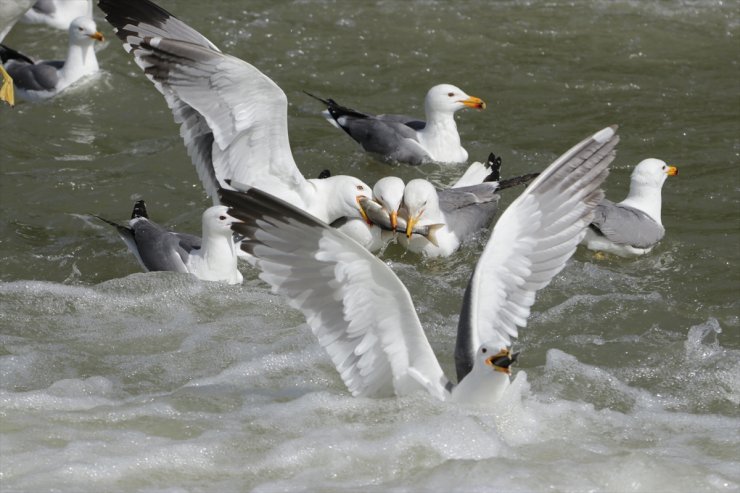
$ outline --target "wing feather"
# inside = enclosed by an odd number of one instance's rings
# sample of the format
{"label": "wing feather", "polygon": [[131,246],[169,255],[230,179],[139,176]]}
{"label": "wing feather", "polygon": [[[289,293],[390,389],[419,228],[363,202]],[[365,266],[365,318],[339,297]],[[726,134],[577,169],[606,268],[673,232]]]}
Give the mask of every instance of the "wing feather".
{"label": "wing feather", "polygon": [[106,18],[114,27],[126,50],[132,53],[136,62],[163,95],[177,123],[181,125],[181,135],[206,191],[217,202],[217,187],[228,187],[225,178],[280,192],[281,198],[300,203],[300,190],[306,182],[295,163],[289,145],[287,121],[287,97],[275,83],[252,65],[237,58],[221,53],[218,48],[192,28],[159,7],[146,0],[102,0],[99,5],[107,13]]}
{"label": "wing feather", "polygon": [[576,248],[593,216],[593,209],[604,196],[599,187],[608,173],[608,166],[614,156],[613,150],[617,143],[616,127],[609,127],[582,141],[560,157],[541,173],[501,216],[479,260],[467,289],[458,329],[458,341],[456,349],[456,363],[459,381],[472,368],[472,355],[482,343],[510,346],[512,337],[518,336],[518,327],[525,327],[537,291],[547,285],[564,267]]}
{"label": "wing feather", "polygon": [[241,247],[253,257],[249,260],[261,271],[260,277],[288,299],[289,304],[302,312],[321,346],[325,348],[346,386],[354,396],[398,395],[425,388],[435,395],[444,395],[448,381],[439,365],[420,324],[408,292],[390,268],[349,237],[285,202],[255,188],[248,187],[244,193],[223,189],[219,191],[221,202],[231,207],[228,213],[244,222],[232,225],[236,232],[244,236]]}

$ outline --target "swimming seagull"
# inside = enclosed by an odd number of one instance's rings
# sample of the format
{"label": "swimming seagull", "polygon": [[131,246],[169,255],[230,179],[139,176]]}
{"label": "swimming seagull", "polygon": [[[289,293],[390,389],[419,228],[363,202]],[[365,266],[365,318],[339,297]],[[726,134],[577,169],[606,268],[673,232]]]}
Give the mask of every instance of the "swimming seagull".
{"label": "swimming seagull", "polygon": [[68,30],[72,22],[77,18],[82,16],[93,17],[93,9],[92,0],[37,0],[30,9],[28,9],[21,19],[21,23],[38,24],[45,24],[51,27],[64,30]]}
{"label": "swimming seagull", "polygon": [[169,231],[148,218],[145,202],[141,199],[135,203],[129,224],[122,225],[99,216],[94,216],[115,227],[128,248],[135,256],[145,271],[169,271],[193,274],[201,280],[226,282],[230,284],[240,284],[244,278],[237,268],[237,248],[234,242],[231,227],[238,221],[227,214],[227,208],[223,206],[214,206],[207,209],[202,216],[202,238],[194,235]]}
{"label": "swimming seagull", "polygon": [[536,292],[546,286],[571,257],[592,218],[592,211],[604,195],[599,187],[607,174],[617,140],[616,127],[607,127],[576,145],[545,169],[502,214],[472,274],[463,300],[455,352],[458,385],[453,385],[444,374],[425,335],[407,289],[388,266],[344,234],[287,203],[253,187],[243,193],[220,189],[221,201],[230,207],[229,214],[242,221],[231,228],[245,237],[242,248],[251,254],[250,260],[261,272],[260,277],[303,313],[318,341],[327,351],[347,387],[354,396],[402,395],[422,389],[440,399],[487,406],[498,400],[509,384],[510,366],[517,358],[510,350],[511,338],[517,336],[517,327],[525,326]]}
{"label": "swimming seagull", "polygon": [[249,63],[223,53],[205,37],[163,9],[147,0],[102,0],[98,3],[126,49],[165,98],[180,128],[180,133],[207,193],[218,205],[218,188],[259,187],[326,222],[331,222],[345,216],[360,218],[363,214],[358,202],[361,197],[371,197],[371,189],[359,179],[344,175],[329,176],[323,179],[306,179],[299,170],[292,156],[288,136],[286,95],[274,82]]}
{"label": "swimming seagull", "polygon": [[459,109],[468,108],[485,109],[486,103],[479,98],[468,95],[458,87],[448,84],[441,84],[433,87],[427,92],[424,105],[426,122],[408,116],[392,114],[371,115],[342,106],[332,99],[325,99],[305,93],[327,105],[327,109],[324,115],[330,123],[343,130],[363,147],[365,151],[378,155],[386,160],[417,165],[429,162],[450,163],[454,164],[467,162],[468,152],[461,146],[454,115]]}
{"label": "swimming seagull", "polygon": [[35,62],[30,58],[4,45],[0,45],[0,58],[7,73],[13,78],[15,88],[19,97],[26,100],[35,101],[46,99],[54,96],[83,77],[90,75],[98,71],[98,64],[94,49],[94,41],[103,41],[103,36],[97,29],[94,20],[88,17],[78,17],[71,24],[69,28],[69,46],[65,61],[43,61]]}
{"label": "swimming seagull", "polygon": [[[515,186],[528,183],[537,177],[536,173],[524,175],[505,180],[493,179],[499,175],[497,168],[486,181],[475,185],[459,186],[439,190],[429,181],[422,179],[413,179],[406,184],[403,195],[403,212],[407,226],[403,234],[398,241],[408,249],[429,257],[448,256],[455,252],[463,242],[491,223],[497,212],[500,198],[500,191]],[[434,238],[411,234],[417,224],[421,226],[428,225],[441,225],[434,233]]]}
{"label": "swimming seagull", "polygon": [[678,175],[678,169],[674,166],[669,166],[662,160],[650,158],[642,161],[635,167],[631,176],[630,188],[627,198],[618,204],[605,199],[596,208],[593,221],[583,241],[587,248],[626,257],[643,255],[650,252],[655,245],[663,238],[665,231],[661,219],[661,208],[662,204],[661,189],[668,176]]}

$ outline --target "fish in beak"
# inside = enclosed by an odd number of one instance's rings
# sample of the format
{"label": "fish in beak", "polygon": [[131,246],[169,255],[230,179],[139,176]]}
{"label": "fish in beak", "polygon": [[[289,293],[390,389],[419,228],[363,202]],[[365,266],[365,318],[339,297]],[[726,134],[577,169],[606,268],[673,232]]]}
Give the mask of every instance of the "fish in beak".
{"label": "fish in beak", "polygon": [[511,375],[510,365],[517,361],[519,353],[511,353],[509,349],[505,348],[498,353],[486,359],[485,363],[490,366],[496,371]]}

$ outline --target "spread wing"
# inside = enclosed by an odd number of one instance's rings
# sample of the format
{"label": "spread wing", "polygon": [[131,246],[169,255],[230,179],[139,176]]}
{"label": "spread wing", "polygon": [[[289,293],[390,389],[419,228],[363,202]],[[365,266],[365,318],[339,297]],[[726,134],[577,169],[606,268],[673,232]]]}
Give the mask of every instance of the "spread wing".
{"label": "spread wing", "polygon": [[274,191],[286,200],[293,200],[306,181],[295,164],[289,145],[287,121],[287,97],[275,83],[253,66],[239,59],[222,53],[206,38],[183,22],[147,0],[102,0],[98,3],[127,50],[165,98],[174,115],[175,121],[181,125],[181,135],[206,191],[217,202],[218,187],[226,187],[225,178]]}
{"label": "spread wing", "polygon": [[456,352],[456,363],[459,381],[472,367],[472,356],[482,343],[498,343],[503,347],[509,346],[519,327],[525,327],[537,291],[547,285],[563,268],[574,252],[593,216],[592,210],[604,196],[599,187],[608,174],[608,167],[614,156],[614,148],[618,141],[615,127],[608,127],[576,145],[545,169],[507,209],[501,216],[480,258],[467,288],[459,325]]}
{"label": "spread wing", "polygon": [[232,229],[244,236],[241,248],[252,256],[250,260],[261,272],[260,277],[286,298],[291,306],[302,311],[309,326],[329,355],[349,390],[354,396],[372,396],[407,393],[421,387],[444,399],[447,381],[423,332],[408,291],[390,268],[349,237],[289,204],[255,188],[249,188],[244,192],[220,190],[221,202],[230,207],[229,214],[244,222],[232,225]]}

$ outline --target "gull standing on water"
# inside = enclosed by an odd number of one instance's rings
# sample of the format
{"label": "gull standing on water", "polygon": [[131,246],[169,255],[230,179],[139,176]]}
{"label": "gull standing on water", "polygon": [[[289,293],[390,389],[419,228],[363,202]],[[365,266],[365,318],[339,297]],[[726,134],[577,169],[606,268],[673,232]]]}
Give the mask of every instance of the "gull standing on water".
{"label": "gull standing on water", "polygon": [[82,78],[97,72],[99,68],[94,49],[94,42],[104,40],[103,35],[99,32],[93,19],[88,17],[78,17],[69,26],[69,46],[65,61],[43,61],[35,62],[30,58],[4,45],[0,45],[0,58],[7,73],[13,78],[15,89],[19,98],[33,101],[47,99],[54,96]]}
{"label": "gull standing on water", "polygon": [[364,213],[359,204],[359,199],[372,197],[370,187],[357,178],[341,175],[320,179],[306,179],[296,165],[290,147],[287,122],[287,96],[273,81],[247,62],[223,53],[204,36],[149,0],[100,0],[99,4],[123,45],[165,98],[180,128],[180,133],[207,194],[218,204],[218,188],[259,187],[328,223],[343,217],[361,218]]}
{"label": "gull standing on water", "polygon": [[664,237],[665,230],[661,220],[662,197],[661,192],[663,184],[668,176],[678,175],[678,169],[674,166],[669,166],[662,160],[651,158],[642,161],[636,166],[631,176],[630,188],[627,198],[621,202],[615,203],[605,199],[596,208],[593,220],[583,242],[589,249],[614,254],[625,257],[639,256],[650,252],[655,245]]}
{"label": "gull standing on water", "polygon": [[389,114],[374,115],[357,111],[343,106],[330,99],[323,99],[308,93],[307,94],[325,104],[328,108],[324,114],[328,121],[345,132],[362,146],[364,150],[390,161],[417,165],[429,162],[457,164],[466,162],[469,154],[461,145],[454,114],[460,109],[467,108],[485,109],[486,103],[479,98],[468,95],[458,87],[448,84],[441,84],[433,87],[427,92],[424,104],[426,121],[403,115]]}
{"label": "gull standing on water", "polygon": [[222,202],[230,207],[229,214],[240,220],[232,229],[245,237],[241,247],[250,254],[249,261],[261,271],[260,277],[277,293],[284,295],[292,307],[302,311],[310,328],[329,355],[347,388],[355,396],[403,395],[423,389],[439,399],[477,405],[491,405],[499,399],[510,383],[510,366],[517,357],[510,352],[511,338],[517,336],[517,327],[525,327],[536,292],[546,286],[571,257],[592,218],[593,209],[604,195],[599,187],[606,176],[618,138],[615,127],[607,127],[576,145],[545,169],[502,214],[474,270],[463,300],[455,352],[458,385],[453,385],[445,375],[427,339],[407,289],[389,267],[350,238],[295,207],[253,187],[243,192],[220,190]]}
{"label": "gull standing on water", "polygon": [[128,248],[135,256],[145,271],[169,271],[193,274],[201,280],[226,282],[230,284],[240,284],[244,278],[237,268],[237,247],[234,242],[231,227],[238,221],[227,214],[227,208],[223,206],[214,206],[207,209],[202,216],[202,238],[194,235],[169,231],[149,219],[144,201],[140,200],[135,203],[130,221],[127,226],[119,224],[99,216],[94,216],[115,227]]}

